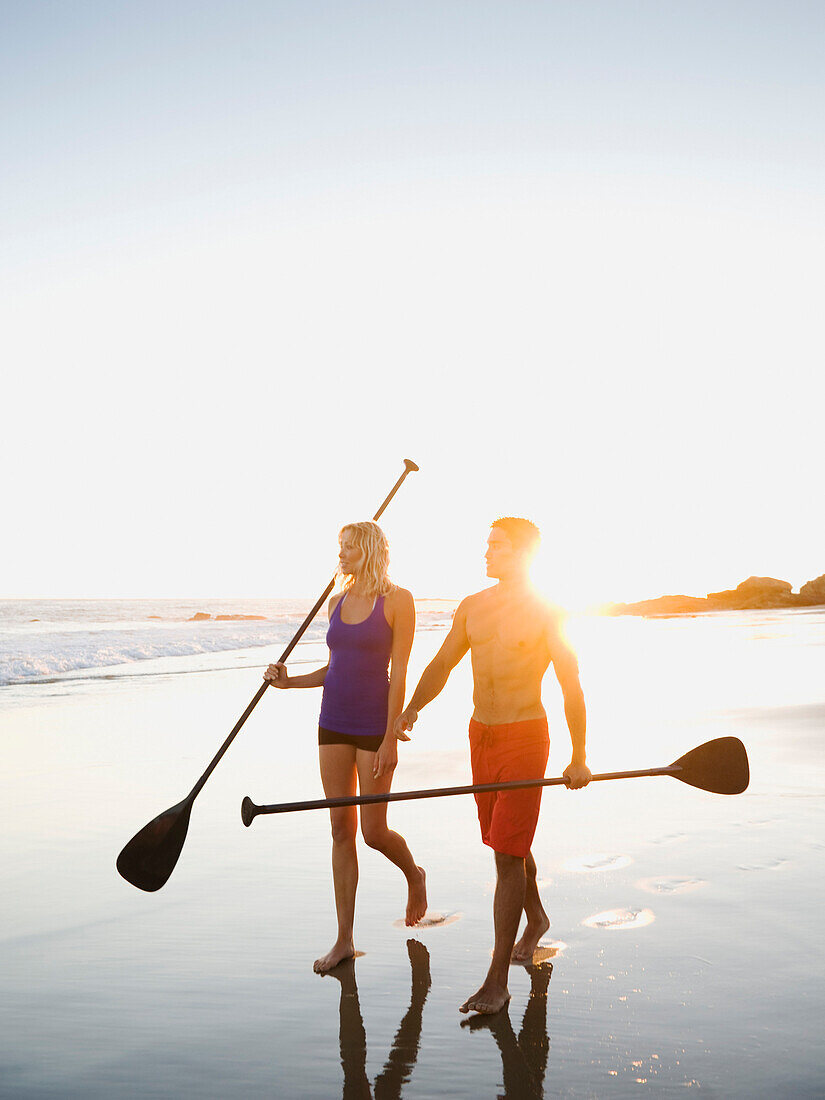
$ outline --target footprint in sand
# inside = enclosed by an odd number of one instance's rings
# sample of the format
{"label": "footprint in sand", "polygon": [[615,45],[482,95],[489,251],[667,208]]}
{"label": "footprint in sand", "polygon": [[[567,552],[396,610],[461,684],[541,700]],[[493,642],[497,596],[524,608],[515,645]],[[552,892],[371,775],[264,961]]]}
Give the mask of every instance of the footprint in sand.
{"label": "footprint in sand", "polygon": [[548,961],[568,949],[568,946],[559,939],[555,939],[549,944],[541,942],[532,955],[532,966],[539,966],[543,963],[548,963]]}
{"label": "footprint in sand", "polygon": [[563,865],[564,870],[576,873],[592,873],[618,870],[627,866],[633,862],[630,856],[624,855],[608,854],[600,853],[567,860]]}
{"label": "footprint in sand", "polygon": [[681,878],[673,876],[663,876],[665,877],[643,879],[636,883],[637,887],[647,892],[657,894],[669,894],[685,892],[706,885],[705,880],[689,878]]}
{"label": "footprint in sand", "polygon": [[404,929],[410,931],[427,929],[437,927],[442,927],[455,922],[459,920],[463,914],[459,912],[445,914],[428,910],[423,917],[416,925],[412,926],[407,925],[404,919],[399,919],[393,922],[393,927]]}
{"label": "footprint in sand", "polygon": [[651,840],[652,844],[663,844],[682,843],[687,840],[687,833],[672,833]]}
{"label": "footprint in sand", "polygon": [[744,871],[779,871],[790,861],[785,858],[777,858],[775,859],[747,864],[738,865],[738,869]]}
{"label": "footprint in sand", "polygon": [[[562,941],[554,941],[542,940],[535,950],[529,964],[520,963],[520,965],[529,965],[538,966],[548,962],[558,956],[567,949],[568,945]],[[492,957],[494,953],[491,949],[490,956]],[[515,959],[511,965],[516,965]]]}
{"label": "footprint in sand", "polygon": [[568,945],[562,941],[543,941],[539,943],[532,956],[531,965],[535,966],[539,966],[550,961],[566,950]]}
{"label": "footprint in sand", "polygon": [[625,930],[642,928],[652,923],[655,919],[654,913],[650,909],[634,910],[617,908],[610,910],[604,911],[587,918],[582,923],[587,927],[602,930]]}

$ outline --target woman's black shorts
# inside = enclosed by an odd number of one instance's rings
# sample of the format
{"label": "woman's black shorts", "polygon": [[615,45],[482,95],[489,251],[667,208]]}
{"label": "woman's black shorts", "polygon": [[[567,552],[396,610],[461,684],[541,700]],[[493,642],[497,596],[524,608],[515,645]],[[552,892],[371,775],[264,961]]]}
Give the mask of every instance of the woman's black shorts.
{"label": "woman's black shorts", "polygon": [[319,724],[318,733],[318,745],[344,744],[353,746],[358,749],[374,752],[378,750],[384,738],[384,735],[352,735],[340,733],[323,728]]}

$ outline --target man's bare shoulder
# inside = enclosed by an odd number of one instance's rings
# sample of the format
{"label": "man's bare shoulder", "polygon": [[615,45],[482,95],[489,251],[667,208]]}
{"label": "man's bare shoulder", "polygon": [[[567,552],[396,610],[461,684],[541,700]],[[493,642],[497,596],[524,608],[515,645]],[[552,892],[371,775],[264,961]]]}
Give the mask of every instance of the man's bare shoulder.
{"label": "man's bare shoulder", "polygon": [[545,624],[545,634],[551,653],[551,658],[557,667],[563,664],[577,667],[577,656],[568,636],[567,629],[569,614],[565,608],[542,596],[543,608],[542,612]]}
{"label": "man's bare shoulder", "polygon": [[568,616],[567,610],[555,603],[542,593],[536,592],[535,594],[536,604],[549,624],[556,626],[558,629],[562,629],[564,623]]}
{"label": "man's bare shoulder", "polygon": [[455,611],[456,619],[460,616],[465,618],[470,614],[481,609],[490,603],[493,588],[485,588],[462,599]]}

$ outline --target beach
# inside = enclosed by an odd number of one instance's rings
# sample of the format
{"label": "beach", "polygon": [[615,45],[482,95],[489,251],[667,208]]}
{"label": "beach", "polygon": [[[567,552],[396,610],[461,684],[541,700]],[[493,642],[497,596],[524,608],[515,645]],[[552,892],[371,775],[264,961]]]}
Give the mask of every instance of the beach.
{"label": "beach", "polygon": [[[141,826],[186,795],[260,685],[263,668],[279,654],[310,602],[202,601],[96,609],[88,620],[67,602],[2,604],[7,678],[0,688],[0,727],[6,762],[0,783],[2,869],[6,900],[0,919],[0,1095],[6,1097],[335,1096],[471,1097],[681,1095],[686,1088],[713,1097],[819,1096],[825,1064],[819,1033],[825,1002],[819,933],[824,842],[825,610],[726,612],[648,619],[583,616],[569,620],[588,706],[588,762],[594,772],[661,767],[711,737],[734,735],[746,743],[751,765],[751,787],[738,797],[716,796],[663,777],[594,784],[584,791],[546,790],[534,847],[542,895],[552,923],[533,968],[512,967],[508,1011],[467,1024],[457,1007],[481,983],[492,949],[493,856],[480,842],[473,800],[467,796],[393,805],[388,815],[428,874],[430,920],[423,928],[404,928],[404,882],[398,871],[361,843],[355,962],[328,977],[312,973],[312,963],[335,939],[328,820],[324,810],[258,818],[245,829],[239,815],[244,794],[263,804],[322,797],[317,765],[318,691],[267,692],[198,798],[179,864],[165,887],[153,895],[138,891],[116,875],[116,854]],[[470,663],[464,661],[401,748],[395,791],[470,783],[467,725],[471,710]],[[409,690],[441,641],[452,605],[447,602],[423,610],[410,664]],[[570,758],[560,693],[550,670],[543,692],[552,730],[548,775],[560,775]],[[321,626],[296,648],[290,663],[307,669],[326,660]],[[217,623],[213,616],[234,610],[266,619]],[[214,620],[188,624],[199,607]]]}

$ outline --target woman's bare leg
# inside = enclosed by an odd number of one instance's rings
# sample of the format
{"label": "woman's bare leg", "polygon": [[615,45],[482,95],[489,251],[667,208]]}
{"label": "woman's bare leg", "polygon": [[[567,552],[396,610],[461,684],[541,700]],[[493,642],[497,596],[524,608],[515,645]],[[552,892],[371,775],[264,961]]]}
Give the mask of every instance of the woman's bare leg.
{"label": "woman's bare leg", "polygon": [[[383,854],[402,871],[408,883],[408,897],[405,923],[409,926],[417,924],[424,916],[427,908],[426,877],[424,870],[417,866],[403,837],[398,833],[388,828],[386,819],[387,811],[386,803],[361,807],[361,828],[366,843]],[[376,779],[373,773],[375,753],[358,749],[356,755],[356,761],[360,790],[362,794],[388,793],[391,787],[392,775],[385,775]]]}
{"label": "woman's bare leg", "polygon": [[[330,809],[332,836],[332,867],[338,930],[336,942],[328,953],[314,961],[314,971],[324,974],[343,960],[354,956],[353,930],[358,872],[356,847],[357,813],[355,806]],[[319,746],[321,776],[326,798],[353,796],[356,792],[356,751],[353,746],[333,744]]]}

